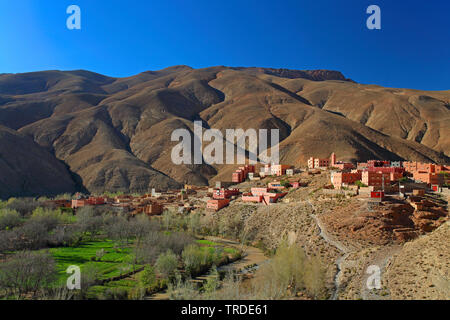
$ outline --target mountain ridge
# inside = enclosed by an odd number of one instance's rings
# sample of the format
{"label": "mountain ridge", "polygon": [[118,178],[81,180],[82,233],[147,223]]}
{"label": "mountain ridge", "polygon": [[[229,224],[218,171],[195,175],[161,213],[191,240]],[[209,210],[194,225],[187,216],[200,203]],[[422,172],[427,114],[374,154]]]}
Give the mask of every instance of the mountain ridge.
{"label": "mountain ridge", "polygon": [[449,163],[450,149],[449,107],[450,91],[427,91],[391,88],[356,83],[337,71],[230,67],[220,66],[198,69],[180,65],[156,71],[146,71],[130,77],[114,78],[84,70],[35,72],[31,73],[0,75],[0,124],[22,135],[27,136],[56,160],[64,163],[73,175],[79,176],[84,188],[91,192],[115,191],[134,192],[146,192],[153,188],[159,189],[178,188],[184,183],[205,185],[216,180],[229,181],[229,175],[236,166],[216,165],[172,165],[170,156],[171,150],[176,143],[170,140],[172,130],[183,128],[193,131],[193,121],[202,120],[206,128],[227,129],[280,129],[280,162],[303,166],[309,156],[328,157],[334,151],[340,160],[361,161],[373,158],[386,158]]}

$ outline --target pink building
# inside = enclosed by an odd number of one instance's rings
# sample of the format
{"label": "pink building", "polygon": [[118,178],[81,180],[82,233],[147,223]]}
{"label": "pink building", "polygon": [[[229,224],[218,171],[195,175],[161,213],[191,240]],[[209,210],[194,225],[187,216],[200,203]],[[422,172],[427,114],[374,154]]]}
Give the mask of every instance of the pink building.
{"label": "pink building", "polygon": [[206,208],[211,210],[218,211],[223,208],[229,205],[230,201],[229,199],[210,199],[212,200],[208,200]]}
{"label": "pink building", "polygon": [[246,165],[242,167],[241,167],[232,174],[232,182],[235,183],[240,183],[246,180],[248,176],[248,173],[254,173],[255,171],[255,166],[253,165]]}
{"label": "pink building", "polygon": [[383,186],[383,180],[384,182],[384,186],[389,186],[391,181],[391,174],[389,173],[373,172],[369,171],[366,171],[362,172],[362,183],[368,186]]}
{"label": "pink building", "polygon": [[239,189],[227,189],[221,188],[223,189],[218,189],[214,190],[213,195],[213,199],[228,199],[235,195],[238,195],[239,193]]}
{"label": "pink building", "polygon": [[326,159],[316,158],[311,157],[308,161],[308,168],[312,169],[316,168],[320,168],[329,167],[330,163],[330,159]]}
{"label": "pink building", "polygon": [[286,170],[292,168],[292,166],[288,165],[283,165],[280,164],[276,165],[272,165],[271,167],[271,171],[272,175],[281,176],[286,174]]}
{"label": "pink building", "polygon": [[278,199],[284,197],[287,193],[288,192],[282,193],[274,193],[268,192],[272,189],[268,188],[251,188],[251,193],[245,194],[243,195],[242,200],[245,202],[254,202],[261,203],[261,202],[267,205],[271,204],[272,203],[276,203]]}
{"label": "pink building", "polygon": [[347,170],[354,169],[355,167],[352,163],[339,161],[336,161],[336,154],[334,153],[332,153],[331,157],[331,161],[330,166],[341,170]]}
{"label": "pink building", "polygon": [[331,175],[331,181],[335,188],[337,189],[341,189],[343,185],[348,185],[353,184],[357,181],[362,179],[362,173],[358,171],[359,172],[333,172]]}

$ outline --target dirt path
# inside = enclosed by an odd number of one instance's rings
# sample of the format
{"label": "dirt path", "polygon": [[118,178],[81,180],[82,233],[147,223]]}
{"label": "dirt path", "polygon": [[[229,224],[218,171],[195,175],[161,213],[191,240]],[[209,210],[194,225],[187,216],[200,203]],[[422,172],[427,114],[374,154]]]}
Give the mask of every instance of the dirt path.
{"label": "dirt path", "polygon": [[313,217],[320,231],[320,235],[326,242],[335,247],[343,254],[336,260],[337,272],[334,279],[335,289],[332,295],[331,299],[337,301],[341,285],[341,281],[340,278],[342,270],[342,265],[348,257],[352,251],[342,243],[334,238],[328,233],[318,217],[316,213],[317,211],[315,207],[311,201],[307,200],[308,204],[312,207],[313,211],[312,217]]}
{"label": "dirt path", "polygon": [[[402,246],[398,245],[396,246],[388,247],[377,254],[367,265],[374,265],[380,267],[380,274],[382,278],[394,255],[401,250]],[[390,296],[388,292],[384,290],[370,290],[367,285],[367,282],[369,275],[365,273],[362,277],[360,293],[363,300],[383,300],[390,299]]]}
{"label": "dirt path", "polygon": [[[337,248],[337,249],[343,254],[336,259],[337,272],[334,279],[335,289],[332,295],[331,299],[336,301],[339,297],[339,294],[342,289],[342,274],[345,264],[351,255],[356,254],[363,248],[350,247],[337,240],[335,237],[329,234],[317,215],[318,214],[312,214],[313,217],[317,225],[320,230],[320,234],[323,239],[331,245]],[[381,276],[382,278],[392,258],[402,247],[398,245],[393,245],[381,250],[372,257],[370,261],[361,261],[368,266],[372,265],[380,267]],[[360,289],[360,295],[363,300],[377,300],[388,299],[388,294],[383,290],[372,290],[368,289],[367,282],[369,274],[364,273],[357,277],[361,280]],[[313,203],[309,200],[307,201],[312,208],[314,213],[318,212],[317,211]]]}
{"label": "dirt path", "polygon": [[[258,266],[269,260],[268,259],[261,249],[249,246],[243,246],[238,242],[231,240],[221,238],[217,237],[206,237],[207,240],[217,243],[221,244],[228,247],[232,247],[243,251],[243,255],[241,259],[218,268],[218,272],[239,272],[251,266]],[[168,300],[170,299],[166,289],[165,291],[155,294],[147,298],[147,300]],[[204,274],[193,279],[194,281],[198,280],[203,281],[207,280],[208,274]]]}

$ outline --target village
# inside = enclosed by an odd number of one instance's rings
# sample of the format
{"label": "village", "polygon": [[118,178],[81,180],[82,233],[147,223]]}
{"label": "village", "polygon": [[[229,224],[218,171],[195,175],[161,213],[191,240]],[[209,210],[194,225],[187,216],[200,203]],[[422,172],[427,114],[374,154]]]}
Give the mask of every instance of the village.
{"label": "village", "polygon": [[226,182],[216,182],[214,187],[186,185],[180,190],[170,190],[163,192],[158,192],[154,189],[148,194],[141,195],[87,196],[78,193],[73,200],[52,200],[55,206],[77,209],[86,206],[108,206],[112,211],[128,213],[132,216],[143,214],[150,216],[160,215],[166,210],[172,210],[178,213],[187,213],[199,209],[210,211],[219,211],[234,201],[266,206],[274,205],[290,192],[305,186],[300,174],[315,175],[326,171],[331,175],[330,184],[323,186],[323,193],[329,195],[357,196],[366,200],[373,205],[394,199],[406,199],[407,195],[416,196],[423,196],[427,191],[445,195],[449,195],[450,173],[450,167],[429,163],[374,160],[355,164],[348,162],[337,161],[336,154],[332,153],[330,158],[309,158],[307,168],[296,168],[290,165],[281,164],[249,165],[242,166],[232,173],[230,181]]}

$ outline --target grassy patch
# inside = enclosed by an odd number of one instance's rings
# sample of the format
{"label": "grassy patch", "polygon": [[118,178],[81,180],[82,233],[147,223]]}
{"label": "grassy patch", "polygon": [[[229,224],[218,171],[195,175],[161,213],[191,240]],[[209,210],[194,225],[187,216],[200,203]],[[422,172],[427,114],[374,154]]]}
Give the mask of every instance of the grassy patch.
{"label": "grassy patch", "polygon": [[[69,266],[75,265],[80,267],[82,273],[85,268],[93,266],[98,270],[100,279],[105,279],[117,276],[127,272],[127,270],[130,266],[129,262],[132,258],[131,252],[131,248],[117,248],[115,241],[106,240],[101,241],[96,241],[86,242],[76,247],[68,247],[54,248],[49,250],[54,257],[56,262],[59,281],[65,281],[68,276],[65,272]],[[97,252],[101,251],[102,249],[104,253],[103,256],[97,256]]]}

